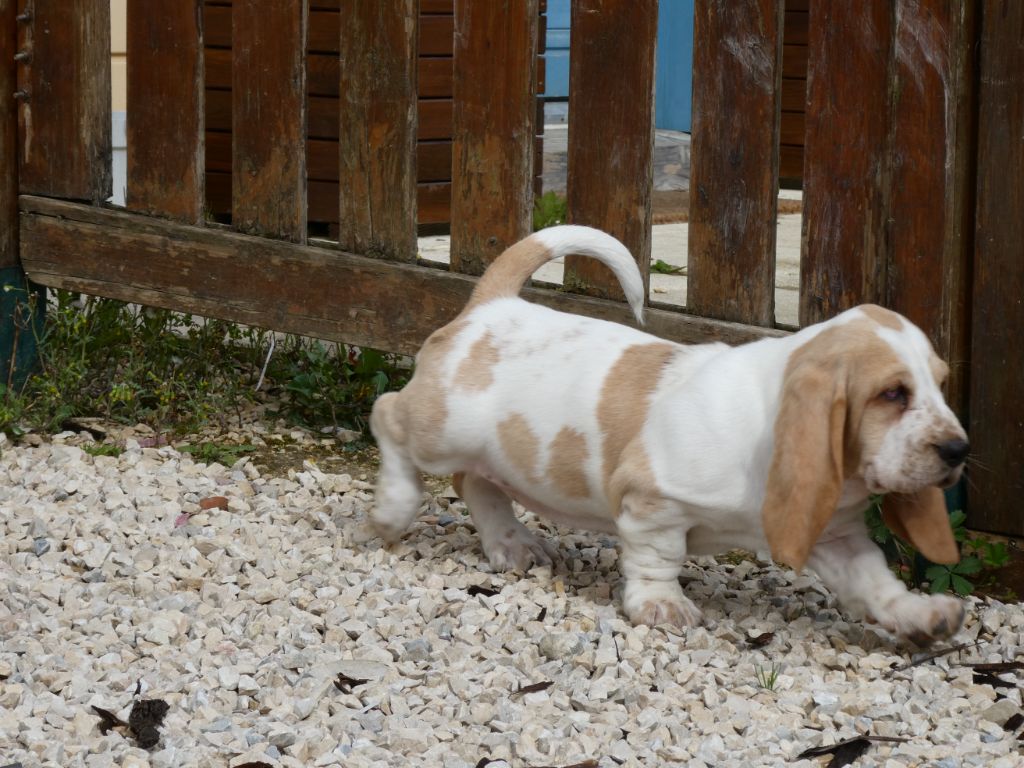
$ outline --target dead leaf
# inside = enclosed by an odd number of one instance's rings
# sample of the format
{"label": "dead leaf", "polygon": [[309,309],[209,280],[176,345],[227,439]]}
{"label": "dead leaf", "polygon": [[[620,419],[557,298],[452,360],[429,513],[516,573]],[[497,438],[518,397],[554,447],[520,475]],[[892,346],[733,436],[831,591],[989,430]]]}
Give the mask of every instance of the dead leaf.
{"label": "dead leaf", "polygon": [[541,682],[520,687],[511,693],[513,697],[530,693],[543,691],[552,686],[554,682],[550,681]]}
{"label": "dead leaf", "polygon": [[348,694],[352,692],[352,688],[359,686],[364,685],[369,681],[366,679],[360,679],[352,678],[342,674],[338,674],[337,678],[334,680],[334,684],[337,689],[342,692]]}
{"label": "dead leaf", "polygon": [[215,509],[228,510],[228,501],[227,497],[221,496],[214,496],[202,499],[199,503],[200,508],[204,510]]}
{"label": "dead leaf", "polygon": [[111,712],[95,705],[92,705],[92,709],[100,718],[99,728],[102,735],[107,735],[112,728],[121,727],[126,727],[128,724]]}
{"label": "dead leaf", "polygon": [[129,716],[128,726],[140,747],[148,750],[159,742],[159,728],[169,709],[168,703],[160,699],[140,699],[135,702]]}

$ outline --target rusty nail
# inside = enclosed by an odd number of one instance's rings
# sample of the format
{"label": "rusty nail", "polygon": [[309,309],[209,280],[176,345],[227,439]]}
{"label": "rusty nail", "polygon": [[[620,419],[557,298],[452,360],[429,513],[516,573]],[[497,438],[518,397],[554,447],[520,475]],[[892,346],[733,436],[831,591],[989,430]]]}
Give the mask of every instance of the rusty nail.
{"label": "rusty nail", "polygon": [[30,99],[30,94],[25,90],[18,90],[13,95],[16,100],[27,101]]}
{"label": "rusty nail", "polygon": [[17,62],[26,62],[31,60],[31,53],[28,51],[21,51],[15,54],[14,59]]}

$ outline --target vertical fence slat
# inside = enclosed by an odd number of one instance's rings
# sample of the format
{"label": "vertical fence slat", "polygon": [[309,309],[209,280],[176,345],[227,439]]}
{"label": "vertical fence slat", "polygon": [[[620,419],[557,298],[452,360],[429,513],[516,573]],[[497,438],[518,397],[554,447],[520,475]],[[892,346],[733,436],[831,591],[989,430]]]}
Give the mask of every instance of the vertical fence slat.
{"label": "vertical fence slat", "polygon": [[884,229],[886,212],[889,93],[887,88],[892,36],[891,0],[866,0],[858,3],[816,3],[809,14],[809,54],[801,269],[800,324],[805,325],[823,320],[859,302],[882,300],[884,287]]}
{"label": "vertical fence slat", "polygon": [[497,0],[490,2],[455,0],[452,211],[451,216],[451,269],[479,275],[496,255],[530,232],[532,219],[536,57],[538,21],[538,0]]}
{"label": "vertical fence slat", "polygon": [[891,183],[886,304],[909,317],[931,337],[939,354],[952,363],[946,395],[956,410],[963,411],[968,333],[969,268],[967,207],[971,162],[972,49],[975,30],[972,5],[956,0],[897,0],[895,16],[894,77],[891,150]]}
{"label": "vertical fence slat", "polygon": [[[628,247],[640,267],[646,289],[648,283],[651,241],[651,198],[653,179],[653,106],[655,49],[657,29],[657,0],[573,0],[571,20],[569,116],[567,186],[568,216],[575,223],[593,226],[615,235]],[[608,270],[591,258],[568,257],[565,266],[565,284],[569,289],[594,295],[621,298],[621,288]]]}
{"label": "vertical fence slat", "polygon": [[233,53],[232,58],[232,225],[240,231],[302,242],[306,239],[307,205],[306,168],[306,49],[308,10],[306,0],[234,0],[232,18]]}
{"label": "vertical fence slat", "polygon": [[341,0],[340,47],[340,225],[339,240],[342,248],[373,256],[410,261],[416,259],[416,176],[417,90],[416,73],[418,10],[417,0]]}
{"label": "vertical fence slat", "polygon": [[783,0],[755,0],[739,3],[728,0],[698,0],[695,15],[693,136],[692,143],[687,308],[702,316],[760,325],[773,325],[781,88]]}
{"label": "vertical fence slat", "polygon": [[970,433],[972,453],[979,461],[968,487],[971,526],[1019,536],[1024,535],[1024,519],[1019,510],[1024,492],[1024,400],[1021,396],[1021,379],[1024,368],[1024,259],[1020,253],[1024,239],[1024,68],[1024,4],[1016,0],[986,0],[982,5],[978,91],[977,211],[974,256],[973,313],[970,387]]}
{"label": "vertical fence slat", "polygon": [[18,205],[17,201],[18,189],[17,158],[18,112],[14,95],[17,88],[17,77],[15,56],[18,48],[17,13],[18,0],[0,0],[0,92],[0,269],[16,266],[18,262]]}
{"label": "vertical fence slat", "polygon": [[19,91],[24,95],[19,112],[20,147],[19,156],[19,183],[21,192],[73,199],[102,201],[111,195],[111,93],[110,0],[33,0],[30,6],[32,20],[21,27],[21,48],[31,57],[25,66],[19,67]]}
{"label": "vertical fence slat", "polygon": [[204,159],[204,101],[202,0],[128,0],[126,13],[127,33],[127,206],[132,210],[170,217],[193,223],[201,223],[205,196]]}

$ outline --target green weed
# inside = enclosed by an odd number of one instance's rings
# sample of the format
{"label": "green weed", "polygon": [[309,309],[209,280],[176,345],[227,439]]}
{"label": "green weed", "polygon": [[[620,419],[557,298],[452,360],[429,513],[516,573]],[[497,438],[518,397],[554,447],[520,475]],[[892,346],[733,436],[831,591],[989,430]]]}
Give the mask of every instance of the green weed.
{"label": "green weed", "polygon": [[227,466],[231,466],[245,455],[256,451],[256,446],[249,444],[224,444],[206,441],[196,445],[188,444],[177,446],[177,450],[182,453],[187,453],[193,456],[197,461],[208,464],[217,463]]}
{"label": "green weed", "polygon": [[1010,553],[1004,543],[991,541],[981,536],[970,536],[965,526],[966,514],[959,510],[950,512],[950,523],[956,541],[961,544],[961,560],[953,565],[934,564],[927,560],[910,544],[898,538],[885,524],[881,515],[881,497],[874,497],[865,517],[871,536],[882,548],[898,576],[910,586],[922,587],[926,582],[932,593],[952,591],[962,596],[971,594],[986,575],[991,576],[991,572],[1007,565],[1010,560]]}
{"label": "green weed", "polygon": [[535,231],[548,227],[565,223],[567,219],[567,200],[552,190],[536,198],[533,215],[533,227]]}
{"label": "green weed", "polygon": [[658,259],[651,264],[651,272],[666,274],[683,274],[685,271],[685,267],[672,265],[660,259]]}
{"label": "green weed", "polygon": [[37,369],[18,390],[0,386],[0,430],[15,438],[26,429],[55,432],[70,418],[94,415],[122,423],[145,423],[162,432],[186,433],[210,422],[224,428],[254,401],[276,402],[280,414],[291,422],[311,427],[333,426],[362,429],[374,398],[388,386],[400,386],[407,372],[396,356],[289,336],[279,338],[259,393],[256,389],[272,337],[269,331],[57,290],[50,295],[45,322],[38,343],[40,355]]}
{"label": "green weed", "polygon": [[781,668],[779,664],[773,662],[768,668],[758,665],[755,671],[756,678],[759,686],[765,690],[774,691]]}
{"label": "green weed", "polygon": [[92,443],[81,445],[84,452],[93,456],[109,456],[116,457],[121,455],[123,449],[116,445],[108,443]]}

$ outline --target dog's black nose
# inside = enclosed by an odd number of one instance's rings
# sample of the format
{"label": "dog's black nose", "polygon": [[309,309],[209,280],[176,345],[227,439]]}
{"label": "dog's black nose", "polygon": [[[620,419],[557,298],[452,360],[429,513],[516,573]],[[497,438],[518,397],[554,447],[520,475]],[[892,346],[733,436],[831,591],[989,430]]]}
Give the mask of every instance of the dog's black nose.
{"label": "dog's black nose", "polygon": [[962,464],[965,460],[969,452],[970,447],[967,441],[959,439],[954,439],[942,443],[936,444],[935,447],[940,458],[950,467],[956,467]]}

